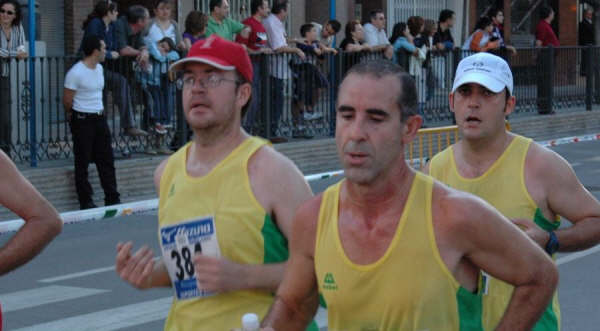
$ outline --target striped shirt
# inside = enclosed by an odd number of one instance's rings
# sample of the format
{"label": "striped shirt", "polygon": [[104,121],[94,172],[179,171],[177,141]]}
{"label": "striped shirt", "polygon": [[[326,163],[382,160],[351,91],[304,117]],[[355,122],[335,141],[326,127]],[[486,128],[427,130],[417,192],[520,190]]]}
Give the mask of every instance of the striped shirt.
{"label": "striped shirt", "polygon": [[[18,53],[17,49],[22,46],[23,49],[25,46],[25,34],[22,26],[23,25],[19,24],[11,27],[10,39],[6,36],[3,29],[0,29],[0,57],[15,57]],[[9,63],[2,61],[4,62],[1,68],[0,72],[1,76],[5,77],[8,76],[9,70]]]}

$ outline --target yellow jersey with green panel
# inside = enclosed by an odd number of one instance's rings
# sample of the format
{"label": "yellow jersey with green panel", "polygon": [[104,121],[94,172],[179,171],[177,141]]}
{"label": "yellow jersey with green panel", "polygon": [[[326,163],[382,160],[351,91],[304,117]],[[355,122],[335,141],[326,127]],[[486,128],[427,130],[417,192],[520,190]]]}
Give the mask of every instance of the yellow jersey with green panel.
{"label": "yellow jersey with green panel", "polygon": [[413,181],[406,204],[395,234],[387,250],[379,260],[369,265],[359,265],[352,262],[345,253],[340,240],[338,226],[340,183],[330,187],[324,192],[319,215],[314,260],[319,291],[328,309],[329,331],[362,331],[367,330],[390,331],[432,331],[481,330],[481,297],[462,288],[441,259],[434,236],[431,211],[433,181],[431,177],[418,173]]}
{"label": "yellow jersey with green panel", "polygon": [[[527,190],[524,178],[524,168],[526,156],[532,140],[521,136],[516,136],[504,152],[484,174],[476,178],[466,178],[461,176],[457,169],[452,146],[433,157],[430,163],[430,172],[431,176],[455,189],[471,193],[484,199],[509,219],[531,219],[539,226],[547,231],[552,231],[558,228],[560,224],[559,220],[551,222],[545,218]],[[482,272],[483,306],[483,321],[485,330],[494,330],[501,319],[512,295],[513,287]],[[557,295],[555,294],[551,303],[547,308],[533,330],[538,331],[555,331],[560,329],[560,312]]]}
{"label": "yellow jersey with green panel", "polygon": [[263,264],[284,262],[288,259],[287,241],[265,210],[257,200],[251,188],[247,168],[250,157],[267,142],[259,138],[251,137],[246,139],[204,177],[190,177],[186,170],[186,160],[191,142],[171,156],[165,168],[160,182],[159,219],[159,238],[165,262],[175,290],[175,296],[165,324],[165,330],[173,331],[196,330],[228,330],[241,327],[241,319],[244,314],[252,312],[263,318],[274,300],[274,293],[261,290],[245,290],[219,294],[209,293],[197,287],[192,261],[194,252],[222,257],[241,264]]}

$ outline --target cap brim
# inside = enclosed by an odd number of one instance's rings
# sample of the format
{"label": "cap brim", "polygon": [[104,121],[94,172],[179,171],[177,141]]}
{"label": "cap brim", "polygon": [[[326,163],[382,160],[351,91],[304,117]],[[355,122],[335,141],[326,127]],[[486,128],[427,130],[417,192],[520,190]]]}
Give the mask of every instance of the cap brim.
{"label": "cap brim", "polygon": [[496,79],[480,73],[475,72],[471,72],[464,75],[459,80],[455,81],[452,90],[453,94],[459,86],[469,83],[475,83],[483,86],[491,91],[495,93],[499,93],[505,88],[507,88],[506,84]]}
{"label": "cap brim", "polygon": [[220,59],[214,57],[208,56],[204,56],[202,57],[187,57],[180,60],[172,64],[169,68],[170,71],[179,71],[183,70],[184,65],[188,63],[204,63],[215,67],[222,70],[228,71],[235,70],[235,66],[229,64],[224,62]]}

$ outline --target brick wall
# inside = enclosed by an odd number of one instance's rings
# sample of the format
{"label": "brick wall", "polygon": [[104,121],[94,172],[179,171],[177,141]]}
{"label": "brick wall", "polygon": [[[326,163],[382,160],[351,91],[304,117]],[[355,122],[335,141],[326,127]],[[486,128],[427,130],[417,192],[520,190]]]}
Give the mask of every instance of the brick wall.
{"label": "brick wall", "polygon": [[87,17],[88,14],[92,12],[95,2],[92,0],[64,0],[64,32],[65,54],[74,54],[77,50],[83,37],[82,24]]}
{"label": "brick wall", "polygon": [[559,38],[560,44],[566,46],[577,45],[578,38],[577,35],[578,26],[577,9],[577,5],[576,1],[559,1],[558,15],[559,25]]}

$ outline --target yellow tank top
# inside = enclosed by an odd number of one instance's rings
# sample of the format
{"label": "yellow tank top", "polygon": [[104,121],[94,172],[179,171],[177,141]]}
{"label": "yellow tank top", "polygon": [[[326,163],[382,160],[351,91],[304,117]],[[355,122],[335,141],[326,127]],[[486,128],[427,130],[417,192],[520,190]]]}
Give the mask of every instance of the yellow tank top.
{"label": "yellow tank top", "polygon": [[[186,159],[191,142],[171,156],[165,168],[160,182],[159,219],[159,229],[199,218],[210,218],[214,220],[214,225],[221,256],[237,263],[250,264],[276,263],[286,261],[288,257],[287,242],[285,238],[255,197],[251,188],[247,168],[249,158],[260,148],[266,144],[264,140],[252,137],[245,140],[209,173],[202,177],[191,177],[186,172]],[[273,293],[256,290],[244,290],[193,299],[181,300],[175,297],[165,324],[165,330],[181,331],[186,330],[228,330],[241,327],[241,319],[243,314],[251,312],[258,314],[262,320],[274,299]]]}
{"label": "yellow tank top", "polygon": [[420,331],[481,330],[481,297],[467,291],[459,285],[440,257],[434,237],[431,215],[431,207],[433,179],[418,172],[412,184],[405,208],[394,237],[384,255],[377,262],[367,265],[357,265],[347,257],[340,242],[338,226],[340,183],[328,188],[323,195],[319,216],[314,261],[319,291],[328,310],[329,331],[363,331],[367,330],[388,331]]}
{"label": "yellow tank top", "polygon": [[[476,178],[465,178],[460,175],[457,169],[452,146],[433,157],[430,163],[430,173],[432,177],[455,189],[471,193],[480,197],[492,205],[506,217],[510,219],[520,218],[533,220],[539,226],[548,231],[557,229],[560,224],[558,220],[551,222],[545,218],[530,195],[525,185],[524,174],[525,159],[532,140],[517,135],[504,152],[484,174]],[[494,330],[503,315],[512,295],[513,287],[482,272],[481,287],[483,291],[483,321],[485,330]],[[560,329],[560,313],[557,294],[554,298],[533,330],[538,331],[554,331]]]}

